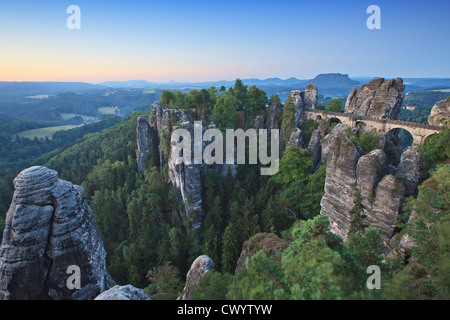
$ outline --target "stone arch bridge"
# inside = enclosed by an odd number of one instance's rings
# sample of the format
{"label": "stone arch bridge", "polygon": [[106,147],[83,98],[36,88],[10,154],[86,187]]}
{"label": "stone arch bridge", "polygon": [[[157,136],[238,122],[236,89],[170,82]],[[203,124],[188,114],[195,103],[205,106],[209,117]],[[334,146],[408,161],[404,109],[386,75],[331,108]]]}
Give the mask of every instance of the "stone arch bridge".
{"label": "stone arch bridge", "polygon": [[413,137],[413,145],[421,146],[427,137],[442,131],[442,127],[410,122],[388,119],[382,119],[371,117],[361,116],[345,113],[331,112],[319,110],[303,110],[303,119],[306,120],[310,119],[315,120],[327,119],[327,121],[331,121],[335,119],[339,120],[341,123],[350,127],[364,127],[368,130],[375,130],[378,132],[388,132],[394,129],[403,129],[408,131]]}

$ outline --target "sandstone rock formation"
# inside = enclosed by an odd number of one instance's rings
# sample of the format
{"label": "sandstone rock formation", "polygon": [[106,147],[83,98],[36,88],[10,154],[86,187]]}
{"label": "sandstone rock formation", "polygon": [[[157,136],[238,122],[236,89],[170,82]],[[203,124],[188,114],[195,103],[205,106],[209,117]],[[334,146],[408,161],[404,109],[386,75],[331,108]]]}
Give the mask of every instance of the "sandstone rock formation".
{"label": "sandstone rock formation", "polygon": [[311,83],[306,86],[303,96],[303,101],[304,109],[313,109],[317,106],[318,100],[318,90],[316,86],[312,83]]}
{"label": "sandstone rock formation", "polygon": [[321,201],[321,213],[327,215],[330,221],[330,230],[341,237],[346,240],[353,219],[350,214],[350,212],[354,206],[354,202],[358,192],[356,188],[357,184],[357,178],[356,169],[358,161],[362,154],[358,149],[348,138],[343,135],[332,135],[329,139],[326,156],[327,160],[324,194]]}
{"label": "sandstone rock formation", "polygon": [[191,300],[193,295],[196,290],[200,280],[209,272],[212,272],[214,268],[214,263],[209,257],[205,255],[200,255],[202,256],[197,257],[192,264],[190,269],[187,274],[186,283],[181,295],[176,300]]}
{"label": "sandstone rock formation", "polygon": [[318,96],[318,90],[314,84],[310,83],[306,87],[304,91],[295,90],[291,91],[290,95],[294,101],[295,109],[295,124],[299,129],[303,121],[303,109],[313,109],[317,106]]}
{"label": "sandstone rock formation", "polygon": [[131,285],[121,286],[117,285],[102,293],[93,300],[151,300],[151,299],[144,290],[135,287]]}
{"label": "sandstone rock formation", "polygon": [[382,237],[387,247],[389,244],[390,240],[394,234],[395,226],[395,222],[398,216],[401,212],[401,208],[405,197],[405,188],[402,182],[393,175],[389,174],[384,177],[376,187],[374,199],[370,210],[366,210],[365,212],[367,216],[366,220],[366,224],[377,228],[381,231]]}
{"label": "sandstone rock formation", "polygon": [[401,181],[402,181],[405,187],[405,197],[415,196],[417,192],[417,188],[423,175],[422,157],[420,153],[411,149],[409,149],[402,153],[400,162],[394,175]]}
{"label": "sandstone rock formation", "polygon": [[280,129],[280,127],[282,116],[283,105],[280,103],[271,103],[268,108],[266,114],[265,124],[265,128],[269,130],[274,129]]}
{"label": "sandstone rock formation", "polygon": [[396,119],[400,111],[404,96],[403,90],[404,92],[403,80],[400,78],[390,80],[386,80],[382,78],[377,78],[365,84],[361,85],[358,90],[352,89],[347,99],[345,106],[345,113],[351,113],[357,116],[363,116],[374,117],[379,119],[383,118]]}
{"label": "sandstone rock formation", "polygon": [[430,115],[428,119],[428,123],[431,125],[441,126],[443,125],[441,121],[447,120],[447,122],[450,118],[450,99],[446,99],[448,100],[443,100],[436,103],[433,107],[431,111]]}
{"label": "sandstone rock formation", "polygon": [[321,130],[317,129],[313,131],[313,132],[307,149],[313,159],[313,169],[315,170],[319,164],[321,159],[321,148],[320,131]]}
{"label": "sandstone rock formation", "polygon": [[266,255],[274,257],[277,259],[281,259],[281,255],[284,250],[289,246],[290,242],[280,239],[277,235],[270,233],[258,233],[245,242],[236,266],[235,275],[242,269],[246,268],[247,259],[251,259],[254,254],[261,250],[263,250]]}
{"label": "sandstone rock formation", "polygon": [[159,139],[156,128],[148,123],[144,116],[139,116],[137,120],[137,143],[138,151],[137,160],[138,172],[142,174],[147,166],[146,161],[148,156],[152,153],[153,156],[159,158],[159,153],[158,149],[159,143]]}
{"label": "sandstone rock formation", "polygon": [[395,231],[395,223],[398,216],[401,212],[402,204],[405,197],[415,194],[422,175],[422,166],[420,154],[416,151],[408,150],[402,154],[402,160],[396,168],[390,165],[385,153],[381,149],[376,149],[365,155],[360,148],[349,140],[346,136],[343,125],[337,125],[332,132],[323,139],[323,155],[327,160],[325,188],[325,193],[321,201],[321,212],[329,217],[332,232],[346,240],[353,223],[356,223],[355,217],[351,213],[352,209],[359,203],[362,208],[360,225],[377,227],[381,232],[384,242],[388,246]]}
{"label": "sandstone rock formation", "polygon": [[302,143],[301,129],[295,128],[292,132],[289,139],[286,143],[286,147],[292,146],[301,147]]}
{"label": "sandstone rock formation", "polygon": [[[67,181],[58,179],[58,172],[38,166],[26,169],[19,174],[14,181],[15,190],[11,205],[6,215],[2,244],[0,248],[0,298],[13,300],[38,299],[94,299],[97,295],[115,285],[106,269],[105,262],[106,255],[101,238],[97,232],[91,209],[82,197],[82,188]],[[81,289],[69,289],[67,285],[68,279],[71,275],[67,273],[68,267],[74,265],[80,267]]]}

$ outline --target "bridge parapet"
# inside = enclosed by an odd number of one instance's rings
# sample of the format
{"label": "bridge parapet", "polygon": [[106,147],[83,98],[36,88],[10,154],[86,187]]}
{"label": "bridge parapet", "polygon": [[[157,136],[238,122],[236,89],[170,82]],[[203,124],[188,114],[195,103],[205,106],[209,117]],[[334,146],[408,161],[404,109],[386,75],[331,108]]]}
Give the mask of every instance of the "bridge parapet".
{"label": "bridge parapet", "polygon": [[402,126],[416,128],[423,128],[440,132],[443,128],[440,126],[432,125],[421,123],[412,122],[390,119],[382,119],[374,117],[366,116],[360,116],[347,113],[333,112],[321,110],[311,109],[313,110],[304,110],[305,113],[309,112],[310,113],[319,114],[324,116],[328,116],[343,117],[351,119],[353,121],[374,121],[380,123],[392,124],[396,124]]}

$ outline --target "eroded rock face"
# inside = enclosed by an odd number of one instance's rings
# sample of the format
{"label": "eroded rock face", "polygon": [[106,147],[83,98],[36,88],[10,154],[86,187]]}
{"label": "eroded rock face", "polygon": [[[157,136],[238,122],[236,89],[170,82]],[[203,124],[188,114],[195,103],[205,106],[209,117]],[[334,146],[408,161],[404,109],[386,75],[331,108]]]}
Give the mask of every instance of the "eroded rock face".
{"label": "eroded rock face", "polygon": [[317,105],[318,101],[318,90],[316,86],[312,83],[311,83],[306,86],[304,93],[303,98],[304,109],[315,109]]}
{"label": "eroded rock face", "polygon": [[200,281],[208,272],[212,272],[214,269],[214,263],[209,257],[205,255],[200,255],[202,256],[197,257],[192,264],[190,269],[187,274],[186,283],[182,293],[176,300],[191,300],[192,296],[195,292]]}
{"label": "eroded rock face", "polygon": [[397,119],[404,96],[403,90],[404,92],[403,80],[400,78],[390,80],[386,80],[382,78],[378,78],[360,86],[359,90],[352,89],[346,101],[345,110],[346,113],[351,113],[357,116],[366,116],[380,118]]}
{"label": "eroded rock face", "polygon": [[364,226],[372,226],[380,229],[385,245],[389,246],[394,235],[396,219],[400,213],[405,197],[415,194],[422,175],[422,163],[420,154],[412,150],[405,151],[402,155],[400,164],[396,167],[390,165],[385,153],[380,149],[376,149],[365,155],[359,147],[346,138],[345,126],[337,124],[332,133],[323,138],[323,155],[327,160],[327,166],[325,186],[325,193],[321,201],[322,213],[329,216],[332,231],[346,240],[354,219],[350,212],[359,201],[363,208],[361,214],[363,218],[360,223]]}
{"label": "eroded rock face", "polygon": [[441,121],[450,119],[450,99],[446,99],[448,100],[443,100],[436,103],[433,107],[431,111],[430,115],[428,119],[428,123],[431,125],[441,126],[443,125]]}
{"label": "eroded rock face", "polygon": [[295,124],[299,129],[303,121],[303,116],[302,114],[304,109],[313,109],[317,106],[318,96],[318,90],[314,84],[310,83],[306,87],[304,91],[297,90],[291,91],[290,96],[292,97],[295,107]]}
{"label": "eroded rock face", "polygon": [[350,215],[350,211],[354,206],[354,201],[358,194],[357,187],[357,163],[362,154],[358,148],[344,135],[327,135],[329,140],[329,145],[326,155],[327,160],[326,169],[325,192],[321,202],[321,213],[327,215],[330,221],[330,230],[341,237],[346,240],[353,219]]}
{"label": "eroded rock face", "polygon": [[292,146],[301,147],[302,141],[301,130],[297,128],[295,128],[291,134],[289,139],[286,143],[286,147]]}
{"label": "eroded rock face", "polygon": [[316,169],[321,159],[321,148],[320,131],[321,130],[317,129],[313,131],[307,150],[311,155],[313,159],[313,168]]}
{"label": "eroded rock face", "polygon": [[147,166],[147,158],[151,152],[155,158],[159,153],[158,149],[159,143],[159,139],[157,131],[154,126],[149,124],[144,116],[139,116],[137,120],[137,143],[138,151],[137,160],[138,172],[142,174]]}
{"label": "eroded rock face", "polygon": [[151,300],[151,299],[144,290],[135,287],[131,285],[121,286],[117,285],[102,293],[93,300]]}
{"label": "eroded rock face", "polygon": [[271,103],[268,108],[267,111],[265,122],[265,126],[269,131],[272,129],[280,129],[280,122],[281,124],[283,105],[280,103]]}
{"label": "eroded rock face", "polygon": [[417,194],[417,188],[420,182],[423,175],[423,170],[422,157],[420,153],[411,149],[409,149],[402,153],[400,162],[394,175],[401,181],[402,181],[405,187],[405,197],[414,196]]}
{"label": "eroded rock face", "polygon": [[[6,215],[2,244],[0,248],[0,298],[24,300],[37,299],[92,299],[102,292],[110,288],[114,283],[106,269],[105,260],[106,255],[101,238],[97,232],[91,209],[82,197],[82,188],[67,181],[58,179],[58,172],[39,166],[29,168],[21,172],[14,181],[15,190],[11,205]],[[68,267],[74,265],[80,267],[81,289],[69,289],[66,282],[71,274],[67,274]]]}
{"label": "eroded rock face", "polygon": [[388,174],[381,180],[376,189],[375,196],[371,209],[366,211],[367,219],[367,224],[377,228],[381,231],[383,239],[386,245],[388,245],[390,240],[394,234],[395,226],[395,222],[401,210],[402,204],[405,197],[405,188],[402,182],[393,175],[392,174]]}

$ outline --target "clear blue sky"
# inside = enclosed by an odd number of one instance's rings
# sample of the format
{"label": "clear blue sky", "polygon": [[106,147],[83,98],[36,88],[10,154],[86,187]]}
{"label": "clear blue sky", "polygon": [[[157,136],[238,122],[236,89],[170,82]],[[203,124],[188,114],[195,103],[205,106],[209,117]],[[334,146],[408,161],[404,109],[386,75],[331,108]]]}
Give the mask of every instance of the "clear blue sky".
{"label": "clear blue sky", "polygon": [[[269,1],[263,0],[217,1],[195,0],[183,1],[173,0],[129,1],[115,0],[57,1],[15,0],[0,2],[0,81],[12,81],[41,80],[98,82],[108,80],[144,79],[151,81],[195,81],[243,78],[294,77],[303,79],[311,78],[320,73],[342,72],[351,76],[414,77],[450,77],[450,0],[411,1],[401,0],[301,1]],[[370,30],[366,28],[367,8],[371,3],[381,7],[381,30]],[[68,30],[66,26],[67,7],[74,4],[81,8],[81,30]]]}

